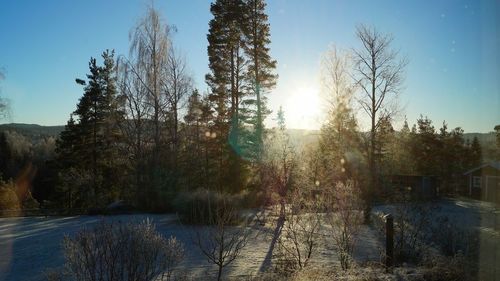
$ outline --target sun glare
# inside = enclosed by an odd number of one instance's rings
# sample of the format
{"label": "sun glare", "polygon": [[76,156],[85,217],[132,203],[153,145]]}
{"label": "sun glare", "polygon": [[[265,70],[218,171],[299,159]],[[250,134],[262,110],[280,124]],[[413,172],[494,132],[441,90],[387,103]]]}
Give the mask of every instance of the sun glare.
{"label": "sun glare", "polygon": [[288,98],[283,108],[287,122],[287,126],[290,128],[305,129],[315,129],[319,128],[318,118],[321,110],[320,109],[321,105],[319,95],[319,90],[315,87],[310,86],[308,87],[300,87]]}

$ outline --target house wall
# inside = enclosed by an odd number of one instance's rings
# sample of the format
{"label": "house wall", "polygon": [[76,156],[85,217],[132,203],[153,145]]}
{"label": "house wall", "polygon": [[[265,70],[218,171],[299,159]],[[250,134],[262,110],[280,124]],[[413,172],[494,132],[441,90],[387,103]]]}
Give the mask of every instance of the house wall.
{"label": "house wall", "polygon": [[[495,202],[500,203],[500,171],[489,166],[473,172],[467,175],[469,186],[469,195],[474,198],[486,201]],[[477,179],[481,180],[480,181],[480,186],[478,189],[474,184]]]}

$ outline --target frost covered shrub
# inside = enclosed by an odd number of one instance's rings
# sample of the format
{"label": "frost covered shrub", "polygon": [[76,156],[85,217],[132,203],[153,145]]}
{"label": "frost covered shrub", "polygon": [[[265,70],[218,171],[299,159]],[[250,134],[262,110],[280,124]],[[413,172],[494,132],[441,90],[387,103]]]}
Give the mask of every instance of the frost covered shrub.
{"label": "frost covered shrub", "polygon": [[156,231],[154,225],[147,220],[139,224],[107,223],[103,222],[92,229],[83,229],[73,237],[64,237],[63,246],[66,261],[64,275],[69,276],[68,280],[85,281],[89,280],[118,281],[126,280],[135,281],[163,280],[171,280],[175,268],[184,259],[184,247],[175,237],[165,238]]}
{"label": "frost covered shrub", "polygon": [[363,215],[361,211],[363,208],[363,203],[359,195],[360,193],[359,189],[353,182],[349,181],[344,183],[339,182],[328,196],[325,196],[326,209],[325,220],[326,224],[330,226],[330,231],[328,238],[332,243],[336,249],[341,266],[344,271],[351,267],[352,257],[354,250],[356,241],[355,237],[359,231],[361,223],[363,222]]}
{"label": "frost covered shrub", "polygon": [[277,271],[288,275],[305,268],[309,265],[311,258],[317,253],[319,244],[319,233],[321,225],[320,217],[319,213],[320,205],[317,200],[308,200],[306,194],[301,190],[297,189],[288,194],[287,203],[290,208],[285,208],[284,218],[285,218],[278,241],[276,253],[273,253],[273,262]]}
{"label": "frost covered shrub", "polygon": [[1,181],[0,182],[0,215],[2,215],[4,210],[19,210],[21,206],[20,205],[18,198],[16,194],[15,187],[14,183],[10,182],[5,183]]}
{"label": "frost covered shrub", "polygon": [[461,254],[457,254],[451,257],[441,256],[435,256],[425,262],[426,267],[423,271],[423,279],[427,281],[450,281],[461,280],[465,281],[472,280],[476,280],[475,275],[475,270],[474,265],[471,261]]}

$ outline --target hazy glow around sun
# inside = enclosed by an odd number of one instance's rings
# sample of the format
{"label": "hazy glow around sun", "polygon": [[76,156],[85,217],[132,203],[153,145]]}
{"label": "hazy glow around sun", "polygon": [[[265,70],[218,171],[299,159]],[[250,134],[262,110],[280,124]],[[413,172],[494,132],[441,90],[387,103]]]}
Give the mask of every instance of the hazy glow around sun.
{"label": "hazy glow around sun", "polygon": [[319,120],[321,109],[321,103],[319,94],[320,92],[318,88],[314,86],[306,86],[304,87],[300,87],[293,91],[284,102],[283,108],[287,125],[289,128],[302,129],[317,129],[320,127]]}

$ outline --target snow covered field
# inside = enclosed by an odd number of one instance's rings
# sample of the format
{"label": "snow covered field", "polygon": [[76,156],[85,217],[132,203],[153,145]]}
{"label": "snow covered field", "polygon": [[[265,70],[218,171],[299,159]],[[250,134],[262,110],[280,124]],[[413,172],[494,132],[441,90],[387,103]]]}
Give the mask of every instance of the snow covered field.
{"label": "snow covered field", "polygon": [[[61,266],[64,260],[60,245],[65,234],[70,235],[75,233],[82,227],[90,227],[103,220],[111,220],[127,222],[134,221],[138,222],[148,218],[156,224],[157,230],[167,237],[173,235],[184,243],[187,255],[186,259],[182,267],[195,277],[201,277],[216,274],[215,268],[209,264],[192,241],[196,229],[200,232],[200,227],[194,226],[185,226],[178,223],[175,215],[137,214],[100,217],[100,216],[51,217],[0,218],[0,280],[11,281],[33,281],[44,280],[44,270]],[[500,280],[500,211],[495,205],[473,201],[449,201],[440,201],[440,214],[445,214],[459,222],[463,227],[479,229],[481,234],[480,247],[480,264],[482,275],[495,278],[490,280]],[[225,270],[225,275],[231,277],[254,275],[259,272],[265,271],[270,266],[273,236],[275,232],[275,226],[272,222],[266,225],[266,231],[253,230],[251,238],[241,257]],[[372,227],[363,226],[358,238],[358,246],[354,257],[358,262],[379,261],[382,247],[381,240],[376,231]],[[322,241],[317,253],[311,263],[322,266],[332,266],[338,262],[331,246]],[[375,208],[376,211],[391,212],[391,206],[380,206]]]}
{"label": "snow covered field", "polygon": [[[96,216],[50,217],[0,218],[0,280],[11,281],[17,280],[30,281],[44,280],[44,271],[49,268],[57,268],[63,264],[64,259],[61,247],[61,242],[65,234],[70,235],[75,233],[82,227],[90,227],[102,220],[112,220],[126,222],[134,221],[138,222],[148,218],[156,224],[157,230],[167,237],[173,234],[185,244],[187,256],[182,267],[195,277],[201,277],[216,274],[216,269],[208,263],[199,250],[192,242],[196,230],[200,231],[200,227],[192,226],[185,226],[178,223],[175,215],[162,215],[138,214],[100,217]],[[253,230],[250,240],[239,258],[225,270],[225,276],[239,277],[251,275],[264,271],[271,265],[272,249],[272,242],[275,229],[271,222],[266,231]],[[363,227],[359,237],[363,244],[356,253],[358,261],[379,260],[380,254],[379,250],[380,246],[373,230],[368,227]],[[311,262],[312,264],[331,265],[337,263],[335,252],[322,241],[317,253]]]}

